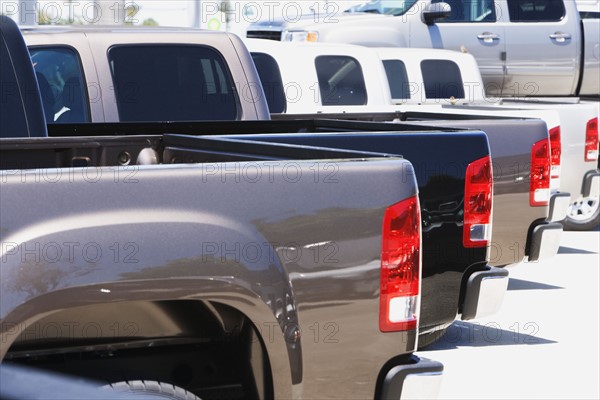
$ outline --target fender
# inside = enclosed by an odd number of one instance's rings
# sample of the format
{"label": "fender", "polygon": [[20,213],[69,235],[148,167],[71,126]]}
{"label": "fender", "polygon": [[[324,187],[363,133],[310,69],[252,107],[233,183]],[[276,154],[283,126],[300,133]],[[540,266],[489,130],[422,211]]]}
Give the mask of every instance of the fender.
{"label": "fender", "polygon": [[[276,253],[264,237],[250,227],[222,216],[186,210],[164,210],[138,209],[92,213],[45,221],[23,228],[2,240],[2,257],[1,331],[0,356],[4,356],[22,329],[60,310],[80,306],[142,301],[199,300],[226,304],[246,315],[259,329],[276,325],[284,332],[298,324],[297,309],[288,277]],[[264,342],[275,371],[289,370],[291,365],[300,365],[298,369],[289,373],[293,381],[301,381],[302,367],[296,360],[301,360],[300,339],[286,342],[283,334],[271,335]],[[278,362],[285,347],[292,361]],[[265,322],[264,315],[272,316],[271,320]]]}

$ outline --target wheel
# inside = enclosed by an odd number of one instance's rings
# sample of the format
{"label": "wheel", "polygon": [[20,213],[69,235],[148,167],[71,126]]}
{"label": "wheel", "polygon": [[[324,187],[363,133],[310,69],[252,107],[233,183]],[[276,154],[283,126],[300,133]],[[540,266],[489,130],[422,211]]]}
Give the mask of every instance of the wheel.
{"label": "wheel", "polygon": [[148,399],[162,400],[166,399],[173,400],[202,400],[192,393],[181,388],[167,383],[148,380],[133,380],[131,381],[124,381],[113,383],[102,388],[114,390],[116,392],[130,394],[133,396]]}
{"label": "wheel", "polygon": [[589,197],[587,198],[578,200],[570,205],[567,213],[567,217],[561,222],[565,230],[576,231],[585,231],[595,229],[600,223],[600,202],[598,197]]}

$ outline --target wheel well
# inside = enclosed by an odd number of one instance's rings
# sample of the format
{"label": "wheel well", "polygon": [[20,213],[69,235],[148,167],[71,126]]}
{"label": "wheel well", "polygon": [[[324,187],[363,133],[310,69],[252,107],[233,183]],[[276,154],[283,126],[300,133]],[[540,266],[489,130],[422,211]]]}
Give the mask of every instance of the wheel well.
{"label": "wheel well", "polygon": [[171,301],[138,301],[98,304],[69,308],[43,317],[23,330],[9,349],[4,360],[95,380],[102,384],[131,380],[153,380],[177,385],[205,399],[218,398],[272,398],[272,384],[270,367],[264,344],[256,328],[244,314],[227,305],[205,301],[175,300]]}

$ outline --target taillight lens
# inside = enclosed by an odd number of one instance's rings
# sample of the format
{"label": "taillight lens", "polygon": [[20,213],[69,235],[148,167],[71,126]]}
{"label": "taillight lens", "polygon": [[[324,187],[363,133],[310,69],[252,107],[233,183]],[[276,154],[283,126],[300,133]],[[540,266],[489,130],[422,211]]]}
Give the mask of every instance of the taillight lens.
{"label": "taillight lens", "polygon": [[550,143],[551,159],[551,179],[558,179],[560,176],[561,152],[562,152],[561,145],[561,131],[559,126],[552,128],[549,132]]}
{"label": "taillight lens", "polygon": [[598,117],[593,119],[589,120],[586,126],[585,156],[585,161],[594,161],[598,160],[599,133],[598,132]]}
{"label": "taillight lens", "polygon": [[418,198],[414,196],[387,208],[384,215],[383,224],[380,284],[380,304],[379,327],[382,332],[413,330],[417,328],[421,267],[421,226],[419,205]]}
{"label": "taillight lens", "polygon": [[488,245],[491,233],[491,221],[493,185],[491,161],[490,156],[486,156],[471,163],[467,166],[465,181],[464,222],[463,227],[463,245],[466,247],[484,247]]}
{"label": "taillight lens", "polygon": [[535,143],[532,148],[531,155],[530,186],[530,206],[545,206],[549,204],[550,190],[550,167],[551,163],[550,154],[550,144],[548,139],[544,139]]}

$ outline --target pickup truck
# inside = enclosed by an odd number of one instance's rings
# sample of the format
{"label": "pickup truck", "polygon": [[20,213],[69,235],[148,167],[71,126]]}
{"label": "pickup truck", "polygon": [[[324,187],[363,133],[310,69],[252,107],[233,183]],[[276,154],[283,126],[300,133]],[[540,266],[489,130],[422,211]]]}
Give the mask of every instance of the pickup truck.
{"label": "pickup truck", "polygon": [[[599,116],[598,103],[577,98],[540,99],[532,98],[493,98],[484,96],[483,82],[475,61],[471,55],[447,50],[427,49],[374,48],[326,43],[285,43],[255,39],[245,39],[253,57],[272,113],[301,114],[306,118],[312,113],[346,113],[341,118],[351,118],[348,113],[385,113],[401,111],[434,112],[472,118],[476,115],[490,117],[541,118],[547,123],[556,156],[553,160],[553,190],[572,195],[571,203],[560,205],[566,217],[561,219],[564,226],[570,229],[592,229],[600,222],[597,182],[600,176],[596,166],[598,143],[597,121]],[[289,53],[298,54],[298,58],[290,59]],[[423,118],[437,118],[422,113]]]}
{"label": "pickup truck", "polygon": [[600,89],[598,76],[600,60],[598,49],[599,38],[597,29],[588,31],[588,21],[581,22],[575,0],[373,0],[350,8],[341,13],[336,13],[334,8],[328,8],[324,14],[303,16],[304,18],[280,18],[272,13],[261,13],[266,18],[247,27],[247,37],[285,41],[312,41],[357,44],[378,47],[385,46],[394,47],[439,48],[469,52],[477,59],[488,95],[549,96],[574,96],[587,95],[598,96]]}
{"label": "pickup truck", "polygon": [[[86,126],[88,121],[103,122],[131,121],[129,110],[134,107],[140,110],[137,120],[152,121],[156,118],[171,121],[233,118],[240,120],[246,119],[244,113],[190,115],[182,119],[178,109],[186,109],[194,85],[185,85],[188,92],[180,90],[181,85],[166,85],[171,82],[185,80],[191,67],[163,60],[157,53],[172,48],[189,48],[196,44],[207,52],[209,48],[215,55],[223,52],[222,74],[213,73],[213,68],[198,69],[207,80],[206,91],[215,91],[211,76],[230,76],[230,82],[236,82],[237,88],[229,93],[230,97],[244,96],[245,88],[252,88],[253,106],[269,117],[269,110],[255,66],[246,47],[237,36],[214,32],[205,36],[203,31],[179,29],[139,30],[84,27],[55,30],[46,28],[22,29],[37,71],[49,81],[54,77],[48,74],[48,65],[54,65],[67,76],[76,75],[79,81],[86,82],[88,90],[79,92],[79,101],[96,110],[86,117],[72,120],[80,123],[62,123],[62,113],[49,126],[49,136],[81,135],[85,132],[101,135],[107,130],[114,130],[124,134],[139,134],[139,129],[131,129],[125,124],[97,129]],[[481,233],[486,239],[473,244],[461,239],[467,232],[461,221],[465,195],[465,186],[458,181],[444,182],[450,176],[462,176],[461,183],[467,174],[467,166],[489,152],[488,144],[463,135],[466,130],[434,129],[437,135],[424,134],[433,129],[413,127],[422,134],[410,135],[413,128],[380,124],[348,124],[337,127],[305,126],[308,122],[277,125],[266,121],[244,131],[237,124],[235,131],[222,127],[184,124],[177,132],[173,123],[153,132],[157,134],[168,132],[187,133],[193,132],[232,134],[288,133],[330,131],[363,131],[367,137],[374,131],[394,131],[377,140],[381,151],[389,153],[387,139],[395,142],[393,147],[411,161],[419,178],[421,202],[423,214],[432,215],[432,233],[424,236],[424,246],[433,250],[428,252],[423,266],[424,286],[431,295],[424,295],[422,303],[425,312],[420,316],[420,347],[440,337],[440,332],[460,315],[463,319],[472,319],[494,311],[501,303],[501,296],[493,295],[484,308],[484,299],[473,302],[482,304],[478,311],[463,311],[467,291],[471,275],[499,277],[506,283],[506,273],[488,265],[489,253],[487,249],[491,230]],[[431,144],[434,139],[441,143],[448,140],[446,148],[463,149],[457,141],[471,140],[465,151],[432,153]],[[112,55],[114,50],[126,49],[129,55],[135,53],[136,48],[144,49],[144,56],[129,57],[119,65],[119,53]],[[118,88],[93,102],[89,96],[97,86]],[[52,96],[54,107],[48,119],[64,106],[60,95]],[[168,108],[148,113],[145,107],[156,107],[147,100],[156,99]],[[60,61],[67,59],[78,60],[77,68],[65,69]],[[147,70],[140,77],[132,73],[123,78],[120,71],[135,71],[139,69]],[[540,228],[535,240],[557,233]],[[119,90],[121,78],[132,91]],[[69,49],[69,56],[55,54],[58,49]],[[224,83],[216,86],[218,92],[233,85]],[[456,166],[457,170],[447,173],[446,166]],[[133,93],[135,97],[128,99],[123,93]],[[510,250],[504,249],[504,256],[509,259]],[[217,34],[229,38],[216,41]],[[541,207],[538,213],[547,213],[547,208]],[[62,92],[71,93],[65,84]],[[503,294],[502,286],[493,289]],[[170,78],[162,85],[163,76]],[[457,250],[449,254],[447,249]],[[251,119],[260,113],[254,112]],[[212,65],[205,62],[202,67]],[[339,137],[341,149],[343,140]]]}

